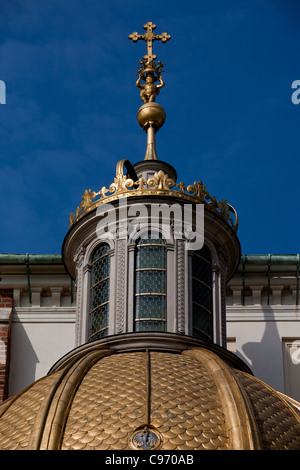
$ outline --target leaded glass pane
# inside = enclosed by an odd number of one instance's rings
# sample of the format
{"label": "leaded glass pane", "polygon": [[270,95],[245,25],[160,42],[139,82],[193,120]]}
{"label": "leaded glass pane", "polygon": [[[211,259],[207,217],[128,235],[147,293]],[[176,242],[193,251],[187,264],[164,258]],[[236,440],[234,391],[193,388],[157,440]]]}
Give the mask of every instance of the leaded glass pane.
{"label": "leaded glass pane", "polygon": [[135,324],[135,331],[139,332],[144,331],[166,331],[166,328],[165,321],[136,321]]}
{"label": "leaded glass pane", "polygon": [[212,281],[211,258],[210,253],[206,246],[201,249],[193,253],[192,266],[192,305],[193,327],[193,335],[200,338],[212,340],[212,329],[213,325],[212,320]]}
{"label": "leaded glass pane", "polygon": [[108,278],[102,281],[101,281],[92,288],[91,293],[90,311],[92,311],[98,306],[102,304],[108,300],[109,296],[109,291],[110,279]]}
{"label": "leaded glass pane", "polygon": [[109,246],[108,244],[102,244],[94,251],[91,262],[91,277],[90,300],[89,329],[88,333],[89,341],[101,338],[108,334],[108,321],[109,303],[110,269]]}
{"label": "leaded glass pane", "polygon": [[158,245],[152,245],[142,245],[137,248],[137,251],[139,255],[137,258],[137,262],[136,269],[151,268],[166,268],[166,262],[164,254],[165,252],[165,247]]}
{"label": "leaded glass pane", "polygon": [[146,236],[143,238],[138,240],[137,242],[137,246],[152,244],[158,244],[165,245],[165,241],[164,237],[163,239],[161,234],[158,234],[156,238],[151,238],[151,236],[150,235]]}
{"label": "leaded glass pane", "polygon": [[93,340],[97,338],[98,339],[107,335],[108,317],[109,304],[107,301],[107,303],[99,307],[91,314],[93,319],[90,326],[90,338],[88,338]]}
{"label": "leaded glass pane", "polygon": [[110,264],[107,260],[109,248],[109,245],[104,244],[97,248],[92,258],[91,282],[92,287],[98,282],[107,277],[109,277],[109,272]]}
{"label": "leaded glass pane", "polygon": [[165,280],[166,274],[165,270],[161,271],[162,270],[146,270],[141,271],[136,271],[136,294],[143,293],[149,293],[153,294],[158,293],[165,293]]}
{"label": "leaded glass pane", "polygon": [[206,311],[199,306],[195,305],[193,305],[193,336],[206,340],[212,340],[212,329],[211,314]]}
{"label": "leaded glass pane", "polygon": [[137,242],[136,259],[135,288],[135,331],[165,331],[166,327],[166,255],[165,240],[160,237],[156,239],[147,238],[141,239]]}
{"label": "leaded glass pane", "polygon": [[201,305],[211,312],[212,311],[210,290],[210,286],[207,285],[202,283],[198,278],[193,278],[192,286],[192,290],[193,302],[195,302]]}
{"label": "leaded glass pane", "polygon": [[192,273],[193,277],[197,278],[209,286],[211,285],[211,278],[212,274],[211,269],[211,256],[207,248],[204,246],[201,250],[195,251],[193,254]]}
{"label": "leaded glass pane", "polygon": [[136,296],[136,319],[143,319],[147,318],[164,319],[166,318],[166,305],[165,296],[161,295],[162,296],[144,295],[142,296]]}

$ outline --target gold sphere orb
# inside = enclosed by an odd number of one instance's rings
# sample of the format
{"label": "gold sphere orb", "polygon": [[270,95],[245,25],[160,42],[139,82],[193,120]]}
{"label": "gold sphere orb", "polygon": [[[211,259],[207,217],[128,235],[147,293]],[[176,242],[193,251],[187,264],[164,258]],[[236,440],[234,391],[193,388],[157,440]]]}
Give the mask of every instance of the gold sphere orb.
{"label": "gold sphere orb", "polygon": [[141,127],[144,129],[147,124],[151,122],[155,123],[158,129],[164,124],[166,118],[166,114],[162,106],[155,102],[148,102],[143,104],[138,111],[137,115],[137,119]]}

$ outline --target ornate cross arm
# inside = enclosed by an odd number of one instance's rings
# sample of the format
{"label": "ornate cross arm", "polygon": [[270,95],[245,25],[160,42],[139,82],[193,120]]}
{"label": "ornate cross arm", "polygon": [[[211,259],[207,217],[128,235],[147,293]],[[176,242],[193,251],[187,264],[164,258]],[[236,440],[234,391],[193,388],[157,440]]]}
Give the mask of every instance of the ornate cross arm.
{"label": "ornate cross arm", "polygon": [[143,27],[146,31],[146,33],[144,34],[140,34],[136,32],[133,32],[133,33],[129,35],[129,40],[130,38],[133,42],[137,42],[139,40],[143,40],[147,42],[147,55],[143,57],[149,61],[154,60],[156,57],[153,53],[152,47],[153,43],[153,41],[158,40],[162,41],[162,43],[164,43],[171,39],[171,36],[165,32],[164,32],[160,34],[154,34],[152,31],[156,29],[156,25],[151,22],[147,22]]}

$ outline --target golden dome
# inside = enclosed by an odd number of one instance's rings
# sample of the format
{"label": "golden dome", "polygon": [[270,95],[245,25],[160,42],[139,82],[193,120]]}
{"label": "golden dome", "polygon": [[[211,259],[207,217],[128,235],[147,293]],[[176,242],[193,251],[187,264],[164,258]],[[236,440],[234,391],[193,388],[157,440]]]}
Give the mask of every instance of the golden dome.
{"label": "golden dome", "polygon": [[0,449],[15,450],[30,449],[69,450],[110,450],[149,449],[173,450],[252,449],[300,449],[300,405],[281,394],[246,372],[232,367],[211,349],[196,347],[177,353],[162,351],[134,351],[119,353],[95,343],[83,348],[54,367],[52,372],[0,406]]}

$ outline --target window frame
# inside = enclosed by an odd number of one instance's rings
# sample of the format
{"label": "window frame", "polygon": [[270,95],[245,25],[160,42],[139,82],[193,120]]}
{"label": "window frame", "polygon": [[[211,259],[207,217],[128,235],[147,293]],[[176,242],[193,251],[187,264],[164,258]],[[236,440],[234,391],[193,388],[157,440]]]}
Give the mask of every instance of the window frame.
{"label": "window frame", "polygon": [[[93,250],[90,257],[90,267],[89,290],[89,306],[88,310],[87,335],[87,341],[90,342],[109,336],[110,298],[111,274],[111,249],[110,244],[104,241],[96,246]],[[106,269],[108,275],[94,283],[93,282],[93,267],[95,270],[96,263],[100,262],[98,261],[106,257],[108,265]],[[97,331],[93,332],[93,321],[96,321],[92,317],[93,313],[103,306],[107,306],[104,313],[105,317],[105,326]],[[95,293],[95,288],[97,288],[100,284],[106,282],[107,282],[106,293],[106,300],[98,305],[96,306],[92,306],[93,298],[93,293]],[[102,247],[106,247],[106,252],[94,260],[95,253]],[[100,311],[98,315],[101,315]],[[105,334],[99,334],[103,332]]]}
{"label": "window frame", "polygon": [[[190,281],[191,289],[191,335],[196,338],[206,341],[213,342],[214,338],[214,320],[213,289],[213,257],[211,251],[207,245],[205,245],[199,250],[192,252],[191,261]],[[209,284],[202,279],[194,275],[194,264],[198,259],[209,265]],[[195,324],[195,316],[203,314],[209,315],[208,330],[196,328]],[[208,307],[196,301],[194,295],[194,289],[197,284],[202,291],[202,296],[206,291]],[[208,259],[199,253],[204,250],[206,250],[206,255],[210,258]],[[197,308],[199,312],[195,312]],[[198,333],[196,333],[196,329],[197,329]]]}
{"label": "window frame", "polygon": [[[154,234],[159,237],[156,238],[151,238],[152,234],[142,234],[135,242],[134,271],[134,283],[133,287],[134,295],[133,328],[133,332],[166,332],[168,328],[167,321],[167,277],[167,241],[160,232]],[[162,284],[164,292],[137,292],[138,288],[137,284],[138,280],[137,275],[138,272],[159,272],[164,273]],[[140,256],[142,247],[156,246],[164,248],[163,255],[164,256],[163,267],[138,267],[138,256]],[[149,317],[141,317],[139,312],[137,310],[137,298],[141,297],[160,298],[164,298],[163,305],[164,303],[163,311],[163,318],[150,315]],[[164,325],[164,329],[144,329],[137,328],[137,325],[143,324],[143,322],[158,322]],[[144,240],[149,240],[149,243],[139,243]],[[162,239],[163,243],[158,241]]]}

